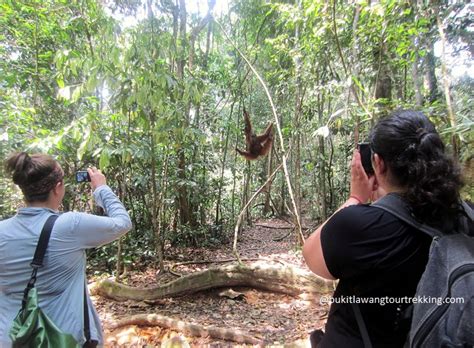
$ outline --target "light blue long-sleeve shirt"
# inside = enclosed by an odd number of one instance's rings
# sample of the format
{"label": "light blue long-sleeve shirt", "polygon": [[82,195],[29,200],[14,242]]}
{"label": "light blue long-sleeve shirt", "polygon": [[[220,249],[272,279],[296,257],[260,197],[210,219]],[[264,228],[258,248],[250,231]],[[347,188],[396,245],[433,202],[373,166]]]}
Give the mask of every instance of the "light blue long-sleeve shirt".
{"label": "light blue long-sleeve shirt", "polygon": [[[76,212],[68,212],[60,215],[53,228],[44,260],[43,267],[39,269],[36,284],[40,307],[63,332],[71,333],[80,344],[85,343],[83,319],[86,259],[85,250],[103,245],[117,239],[131,229],[132,225],[128,213],[118,198],[107,185],[97,187],[93,194],[97,204],[105,210],[107,216],[99,216]],[[8,335],[14,318],[20,309],[24,289],[30,277],[32,269],[30,265],[43,226],[49,216],[59,213],[47,208],[28,207],[19,209],[17,215],[0,222],[0,348],[11,347],[11,341]],[[99,318],[88,294],[87,296],[91,336],[103,345],[103,335]]]}

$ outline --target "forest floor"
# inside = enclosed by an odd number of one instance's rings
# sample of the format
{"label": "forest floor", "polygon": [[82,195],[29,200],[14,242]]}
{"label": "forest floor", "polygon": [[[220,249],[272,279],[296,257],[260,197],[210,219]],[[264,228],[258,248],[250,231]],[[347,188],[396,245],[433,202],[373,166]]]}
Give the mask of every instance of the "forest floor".
{"label": "forest floor", "polygon": [[[106,347],[155,347],[175,336],[179,336],[187,341],[191,347],[253,347],[234,342],[214,339],[207,337],[193,337],[173,330],[157,327],[140,327],[132,325],[110,330],[111,325],[119,319],[136,314],[157,314],[179,320],[204,326],[220,327],[240,330],[262,341],[264,346],[283,347],[310,347],[308,337],[312,331],[323,327],[327,318],[328,304],[320,304],[320,296],[305,294],[296,297],[249,288],[231,288],[241,294],[235,300],[221,295],[225,288],[202,291],[195,294],[176,298],[167,298],[149,302],[126,301],[120,302],[96,296],[92,297],[103,324],[105,333]],[[238,249],[241,258],[257,258],[266,260],[271,264],[291,265],[295,267],[306,268],[301,253],[296,246],[294,233],[279,241],[275,241],[289,232],[288,223],[280,220],[259,220],[250,228],[245,229],[239,237]],[[210,261],[234,259],[230,243],[217,248],[181,248],[167,251],[167,255],[173,255],[173,260],[167,260],[167,266],[187,261]],[[128,285],[140,287],[155,286],[177,278],[169,272],[157,278],[156,269],[151,268],[141,272],[129,273],[125,281]],[[211,262],[180,265],[173,268],[176,273],[184,274],[229,264]]]}

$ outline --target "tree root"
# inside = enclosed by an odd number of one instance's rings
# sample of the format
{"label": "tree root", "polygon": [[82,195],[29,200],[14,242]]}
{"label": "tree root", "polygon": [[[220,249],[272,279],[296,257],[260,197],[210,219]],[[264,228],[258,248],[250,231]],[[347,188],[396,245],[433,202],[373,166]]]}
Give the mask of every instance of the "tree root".
{"label": "tree root", "polygon": [[[170,272],[171,273],[179,277],[181,277],[184,275],[176,273],[174,270],[175,267],[183,265],[196,264],[202,264],[219,263],[223,263],[234,262],[238,260],[234,258],[230,258],[232,259],[216,260],[206,260],[188,261],[180,262],[172,264],[172,265],[169,270]],[[255,261],[259,260],[259,258],[242,258],[241,261]]]}
{"label": "tree root", "polygon": [[289,232],[285,233],[280,236],[273,238],[271,239],[276,242],[281,241],[290,236],[292,231],[287,231]]}
{"label": "tree root", "polygon": [[204,271],[193,273],[159,286],[147,288],[130,287],[108,279],[95,283],[90,290],[93,294],[117,300],[134,300],[138,301],[149,300],[155,300],[161,298],[182,296],[213,288],[240,286],[249,287],[295,296],[304,293],[326,293],[332,290],[333,283],[317,276],[308,271],[289,266],[277,266],[262,262],[257,262],[249,265],[232,265],[216,268],[211,268]]}
{"label": "tree root", "polygon": [[114,330],[121,327],[130,325],[147,326],[158,326],[175,330],[192,336],[205,337],[216,339],[228,340],[244,344],[262,344],[262,341],[254,337],[243,331],[212,326],[202,326],[197,324],[189,323],[179,320],[155,314],[136,314],[122,319],[109,325],[108,329]]}

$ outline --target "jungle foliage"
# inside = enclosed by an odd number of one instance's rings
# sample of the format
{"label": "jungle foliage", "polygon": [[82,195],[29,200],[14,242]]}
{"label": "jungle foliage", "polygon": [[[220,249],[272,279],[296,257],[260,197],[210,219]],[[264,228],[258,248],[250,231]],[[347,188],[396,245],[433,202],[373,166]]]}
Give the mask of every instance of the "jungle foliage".
{"label": "jungle foliage", "polygon": [[[464,197],[473,200],[472,180],[473,162],[473,74],[458,75],[459,67],[471,67],[474,53],[473,5],[466,1],[382,0],[327,1],[323,0],[207,0],[108,0],[32,0],[26,1],[0,0],[0,158],[15,150],[39,151],[53,154],[65,169],[67,188],[64,210],[92,210],[88,187],[74,183],[74,172],[89,165],[99,166],[130,212],[135,229],[119,242],[94,251],[95,261],[114,269],[118,247],[125,263],[155,260],[161,265],[169,245],[210,245],[227,241],[239,210],[286,156],[299,212],[316,220],[325,219],[348,194],[348,162],[358,138],[363,141],[374,121],[398,106],[423,110],[435,122],[454,156],[465,168],[467,184]],[[243,147],[243,107],[249,110],[254,127],[260,132],[273,117],[268,98],[257,78],[236,48],[240,50],[265,80],[277,109],[286,152],[282,153],[278,138],[269,157],[248,164],[234,149]],[[245,217],[250,224],[252,217],[292,215],[287,185],[280,171]],[[12,215],[21,201],[21,194],[1,172],[0,179],[0,218]]]}

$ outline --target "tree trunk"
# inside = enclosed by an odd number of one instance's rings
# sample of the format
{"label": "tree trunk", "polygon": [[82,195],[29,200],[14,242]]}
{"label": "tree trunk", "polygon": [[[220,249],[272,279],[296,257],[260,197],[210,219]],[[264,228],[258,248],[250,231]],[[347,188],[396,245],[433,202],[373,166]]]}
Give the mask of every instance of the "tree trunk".
{"label": "tree trunk", "polygon": [[167,191],[168,177],[168,166],[169,158],[166,147],[166,152],[163,169],[161,184],[161,189],[159,194],[158,215],[157,213],[158,221],[156,232],[156,245],[155,247],[158,258],[158,265],[160,272],[164,272],[164,245],[165,243],[163,233],[164,229],[163,226],[163,222],[165,218],[164,200]]}
{"label": "tree trunk", "polygon": [[223,151],[223,156],[221,162],[221,171],[219,183],[218,193],[216,205],[215,220],[215,224],[216,226],[220,224],[221,217],[220,214],[221,208],[222,194],[224,183],[224,176],[227,156],[228,150],[228,146],[230,131],[231,120],[233,113],[235,102],[233,102],[231,106],[229,117],[227,123],[227,127],[225,133],[225,141]]}
{"label": "tree trunk", "polygon": [[[271,207],[271,189],[273,181],[273,180],[266,185],[265,192],[265,201],[264,205],[263,214],[265,216],[270,213]],[[273,157],[274,149],[273,146],[268,155],[267,164],[267,178],[273,171]]]}
{"label": "tree trunk", "polygon": [[[163,243],[161,234],[158,214],[159,212],[160,199],[158,196],[156,179],[157,181],[156,172],[157,167],[156,156],[155,131],[156,117],[156,113],[153,109],[150,113],[150,124],[149,135],[151,159],[151,200],[150,204],[151,214],[151,225],[156,238],[155,250],[157,251],[158,261],[160,271],[164,271],[162,245]],[[154,13],[153,15],[151,0],[148,0],[147,5],[148,17],[150,22],[153,47],[155,44],[154,21]]]}
{"label": "tree trunk", "polygon": [[[188,179],[186,173],[187,162],[186,160],[185,151],[183,147],[184,141],[181,142],[181,147],[178,151],[178,169],[177,174],[180,180],[177,189],[179,208],[180,221],[181,225],[189,225],[192,229],[196,225],[194,217],[191,211],[187,186]],[[185,0],[179,0],[179,37],[181,45],[180,46],[176,45],[178,48],[178,53],[177,76],[184,84],[184,69],[186,62],[185,56],[187,47],[186,28],[187,17],[186,4]],[[185,110],[182,121],[183,122],[182,126],[185,130],[189,125],[189,107],[184,105]]]}
{"label": "tree trunk", "polygon": [[[251,172],[251,167],[252,165],[250,161],[247,161],[246,175],[243,178],[244,182],[243,183],[244,190],[242,194],[241,209],[245,206],[249,199],[251,195],[250,192],[252,179]],[[250,209],[247,208],[247,210],[245,214],[246,218],[247,225],[250,226],[252,225],[252,221],[251,216]]]}
{"label": "tree trunk", "polygon": [[[442,45],[441,62],[443,81],[444,92],[445,96],[447,109],[450,125],[454,129],[456,126],[456,120],[452,103],[452,96],[450,90],[450,80],[445,59],[445,49],[447,40],[441,19],[438,13],[437,18],[437,23]],[[451,137],[451,141],[453,149],[453,154],[456,159],[460,158],[459,157],[459,144],[458,137],[454,131],[453,132]]]}
{"label": "tree trunk", "polygon": [[382,42],[374,54],[374,57],[377,62],[377,74],[375,90],[375,99],[384,99],[391,100],[392,96],[392,82],[389,68],[387,62],[386,48],[383,42],[383,36],[381,39]]}
{"label": "tree trunk", "polygon": [[179,0],[179,16],[180,20],[179,27],[179,36],[181,41],[181,45],[178,49],[178,59],[177,74],[179,79],[183,79],[184,75],[185,57],[186,48],[187,44],[186,33],[186,27],[187,17],[186,4],[185,0]]}
{"label": "tree trunk", "polygon": [[426,48],[426,53],[424,58],[425,66],[425,84],[428,90],[428,102],[431,103],[435,102],[438,98],[439,95],[438,90],[438,84],[435,71],[436,68],[434,52],[434,42],[431,41]]}
{"label": "tree trunk", "polygon": [[[321,218],[323,222],[328,218],[327,199],[326,173],[326,160],[325,141],[323,136],[318,136],[318,150],[319,154],[317,157],[319,160],[319,169],[320,167],[319,176],[319,186],[321,209]],[[324,118],[323,120],[324,112],[325,94],[318,94],[318,121],[320,126],[324,126]]]}
{"label": "tree trunk", "polygon": [[415,94],[415,101],[416,105],[420,107],[423,105],[423,101],[422,86],[419,74],[419,69],[418,69],[420,58],[419,59],[418,48],[418,39],[414,37],[413,44],[413,49],[415,52],[415,59],[412,66],[412,76]]}
{"label": "tree trunk", "polygon": [[[300,120],[302,111],[303,95],[304,94],[303,89],[301,75],[302,65],[300,48],[299,44],[300,38],[300,23],[297,21],[295,29],[295,48],[296,52],[294,60],[295,64],[296,85],[295,104],[295,116],[294,114],[296,143],[294,167],[295,177],[295,199],[297,211],[301,212],[301,146]],[[302,0],[297,1],[298,10],[301,14],[303,11],[302,4]],[[297,225],[296,220],[294,225]]]}

